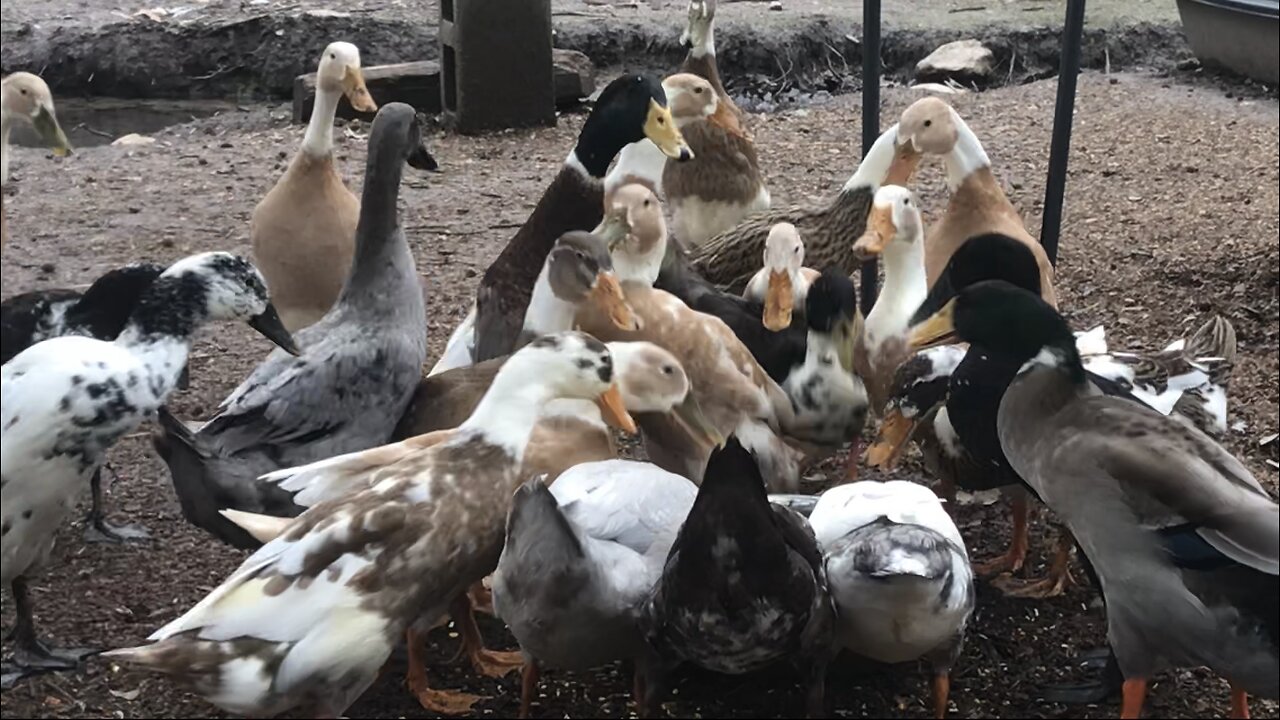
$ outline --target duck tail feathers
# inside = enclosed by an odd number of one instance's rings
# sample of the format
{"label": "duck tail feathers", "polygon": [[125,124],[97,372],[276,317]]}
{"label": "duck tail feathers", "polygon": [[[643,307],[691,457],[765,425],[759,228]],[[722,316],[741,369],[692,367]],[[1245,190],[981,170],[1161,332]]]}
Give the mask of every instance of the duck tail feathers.
{"label": "duck tail feathers", "polygon": [[1215,315],[1203,324],[1188,340],[1183,351],[1190,359],[1203,358],[1221,358],[1228,367],[1234,362],[1237,349],[1236,333],[1232,324],[1228,319],[1220,315]]}
{"label": "duck tail feathers", "polygon": [[291,522],[292,518],[279,517],[230,509],[223,509],[218,512],[225,518],[248,533],[259,542],[265,544],[277,538]]}

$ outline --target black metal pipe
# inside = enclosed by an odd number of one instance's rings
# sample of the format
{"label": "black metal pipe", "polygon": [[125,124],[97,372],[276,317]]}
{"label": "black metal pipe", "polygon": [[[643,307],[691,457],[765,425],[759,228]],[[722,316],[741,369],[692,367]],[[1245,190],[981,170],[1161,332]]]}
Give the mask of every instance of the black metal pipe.
{"label": "black metal pipe", "polygon": [[[863,7],[862,72],[862,150],[864,158],[880,135],[880,120],[881,32],[881,0],[865,0]],[[878,271],[876,260],[864,261],[861,270],[861,301],[863,314],[869,313],[877,297]]]}
{"label": "black metal pipe", "polygon": [[1050,261],[1056,265],[1061,227],[1074,107],[1081,56],[1082,35],[1086,0],[1068,0],[1062,35],[1062,48],[1053,128],[1041,231],[1041,242]]}

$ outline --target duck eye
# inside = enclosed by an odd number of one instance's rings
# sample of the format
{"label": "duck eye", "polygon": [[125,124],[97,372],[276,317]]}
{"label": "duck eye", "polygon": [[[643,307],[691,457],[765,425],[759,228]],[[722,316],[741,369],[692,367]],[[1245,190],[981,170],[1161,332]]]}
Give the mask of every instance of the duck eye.
{"label": "duck eye", "polygon": [[932,122],[931,120],[926,120],[923,122],[923,126],[927,128],[931,126]]}
{"label": "duck eye", "polygon": [[661,368],[664,375],[670,375],[674,374],[674,368],[670,365],[665,365]]}
{"label": "duck eye", "polygon": [[22,95],[26,95],[28,94],[28,90],[24,88],[23,87],[20,91],[20,92]]}
{"label": "duck eye", "polygon": [[651,204],[651,200],[647,199],[643,201],[643,207],[648,208]]}
{"label": "duck eye", "polygon": [[330,53],[329,57],[331,58],[329,59],[335,59],[336,61],[336,53]]}
{"label": "duck eye", "polygon": [[703,88],[701,87],[696,87],[694,90],[695,94],[702,94],[703,92]]}

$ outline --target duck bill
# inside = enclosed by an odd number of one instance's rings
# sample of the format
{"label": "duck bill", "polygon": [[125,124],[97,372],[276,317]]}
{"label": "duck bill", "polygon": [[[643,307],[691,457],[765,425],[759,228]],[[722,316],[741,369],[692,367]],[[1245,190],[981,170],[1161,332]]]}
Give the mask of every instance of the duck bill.
{"label": "duck bill", "polygon": [[915,431],[918,422],[905,416],[897,409],[889,411],[883,419],[876,440],[865,452],[864,459],[869,467],[888,470],[895,468]]}
{"label": "duck bill", "polygon": [[853,318],[842,322],[836,331],[836,347],[838,360],[843,370],[848,373],[854,373],[853,360],[854,350],[857,334]]}
{"label": "duck bill", "polygon": [[360,112],[369,113],[377,112],[378,107],[367,88],[361,70],[355,67],[348,67],[343,78],[343,92],[354,109]]}
{"label": "duck bill", "polygon": [[907,141],[901,142],[895,146],[895,151],[885,178],[884,184],[907,186],[910,182],[922,158],[922,154],[916,147],[913,138]]}
{"label": "duck bill", "polygon": [[604,393],[597,398],[597,403],[602,413],[602,417],[607,424],[628,434],[637,434],[637,429],[634,420],[625,408],[618,386],[614,384]]}
{"label": "duck bill", "polygon": [[686,394],[685,399],[672,410],[677,422],[684,426],[692,437],[701,439],[716,447],[723,448],[727,439],[705,416],[692,391]]}
{"label": "duck bill", "polygon": [[921,323],[912,328],[909,339],[909,345],[912,350],[921,350],[946,344],[958,343],[958,338],[954,326],[954,316],[955,300],[951,299],[937,312]]}
{"label": "duck bill", "polygon": [[405,162],[411,167],[420,170],[430,172],[440,172],[440,167],[437,161],[424,145],[419,144],[410,154]]}
{"label": "duck bill", "polygon": [[287,328],[285,327],[273,305],[269,304],[263,312],[249,320],[248,324],[258,332],[284,350],[294,356],[299,356],[300,352]]}
{"label": "duck bill", "polygon": [[53,111],[49,108],[41,106],[37,110],[36,114],[32,119],[32,124],[44,143],[51,149],[55,156],[62,157],[69,156],[73,152],[70,144]]}
{"label": "duck bill", "polygon": [[866,228],[864,232],[854,244],[852,250],[854,255],[862,261],[880,255],[888,244],[896,234],[896,228],[893,223],[891,207],[873,206],[868,216]]}
{"label": "duck bill", "polygon": [[612,272],[602,272],[597,275],[595,284],[591,291],[590,298],[593,303],[608,315],[616,327],[625,331],[634,331],[638,329],[638,322],[631,307],[628,303],[616,275]]}
{"label": "duck bill", "polygon": [[656,101],[651,99],[649,108],[643,130],[645,136],[653,142],[666,156],[681,161],[693,160],[694,154],[685,141],[680,131],[676,126],[668,108],[662,106]]}
{"label": "duck bill", "polygon": [[794,299],[792,282],[789,274],[784,271],[771,271],[768,278],[763,314],[763,324],[768,330],[776,332],[788,328],[791,323]]}
{"label": "duck bill", "polygon": [[607,214],[600,225],[593,232],[605,242],[611,254],[625,241],[630,231],[630,227],[624,210],[613,210]]}

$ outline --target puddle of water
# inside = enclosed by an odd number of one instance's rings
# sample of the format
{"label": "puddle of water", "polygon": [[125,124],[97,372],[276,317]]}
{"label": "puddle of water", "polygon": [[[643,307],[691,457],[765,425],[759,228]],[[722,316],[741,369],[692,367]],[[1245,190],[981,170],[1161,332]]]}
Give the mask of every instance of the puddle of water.
{"label": "puddle of water", "polygon": [[[236,104],[217,100],[129,100],[106,98],[60,98],[55,101],[58,120],[73,147],[83,147],[107,145],[117,138],[132,133],[150,135],[165,128],[236,109]],[[42,147],[43,144],[34,130],[25,124],[19,122],[14,129],[11,138],[13,144],[26,147]]]}

